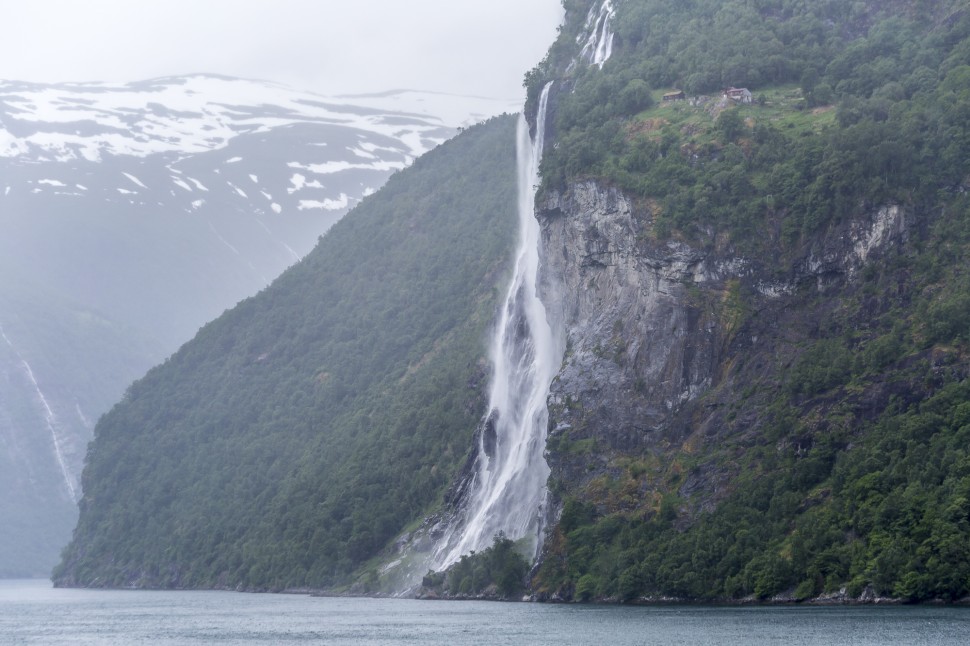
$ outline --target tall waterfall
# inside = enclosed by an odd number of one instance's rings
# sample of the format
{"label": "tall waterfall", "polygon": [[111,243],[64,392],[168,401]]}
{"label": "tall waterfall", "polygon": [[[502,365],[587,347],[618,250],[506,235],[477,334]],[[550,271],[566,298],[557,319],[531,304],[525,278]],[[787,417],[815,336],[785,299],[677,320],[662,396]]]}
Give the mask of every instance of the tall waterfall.
{"label": "tall waterfall", "polygon": [[540,230],[534,206],[539,175],[538,170],[544,144],[545,124],[550,83],[544,88],[539,102],[534,140],[530,140],[529,129],[524,116],[520,116],[517,139],[519,242],[513,276],[490,349],[493,370],[488,413],[482,423],[473,471],[458,514],[437,543],[432,559],[434,569],[443,569],[470,551],[487,548],[497,533],[502,532],[511,539],[529,538],[536,549],[541,531],[549,468],[544,458],[548,416],[547,399],[551,382],[562,361],[562,348],[547,319],[546,311],[537,294]]}
{"label": "tall waterfall", "polygon": [[612,54],[614,34],[612,28],[612,22],[615,15],[615,8],[612,0],[605,0],[597,11],[595,4],[588,15],[583,33],[579,37],[578,42],[582,42],[583,36],[586,35],[586,41],[578,59],[590,64],[597,65],[600,69]]}
{"label": "tall waterfall", "polygon": [[71,501],[75,503],[79,500],[78,487],[68,465],[62,446],[62,439],[57,429],[57,422],[56,417],[36,378],[30,365],[17,350],[5,333],[2,326],[0,326],[0,336],[20,363],[20,367],[36,396],[36,400],[42,412],[47,431],[50,435],[55,458],[62,476],[66,492],[69,496]]}

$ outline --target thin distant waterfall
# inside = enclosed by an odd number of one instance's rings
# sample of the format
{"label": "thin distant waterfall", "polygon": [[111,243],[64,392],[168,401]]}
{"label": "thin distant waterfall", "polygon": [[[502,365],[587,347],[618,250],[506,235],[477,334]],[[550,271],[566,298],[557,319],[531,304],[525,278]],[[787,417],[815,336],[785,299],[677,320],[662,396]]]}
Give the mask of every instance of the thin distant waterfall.
{"label": "thin distant waterfall", "polygon": [[506,296],[491,348],[493,372],[488,413],[482,423],[472,476],[457,517],[438,542],[432,559],[434,569],[442,569],[458,560],[461,555],[488,547],[497,533],[502,532],[511,539],[532,538],[532,549],[537,547],[547,493],[546,486],[549,469],[544,457],[548,418],[547,399],[551,382],[562,360],[562,350],[548,322],[545,308],[537,294],[540,228],[535,215],[535,200],[546,125],[546,115],[550,83],[542,91],[537,114],[534,140],[530,140],[528,125],[523,115],[519,119],[517,140],[519,241],[513,278]]}
{"label": "thin distant waterfall", "polygon": [[66,491],[71,501],[76,503],[79,498],[76,484],[66,461],[62,447],[62,440],[58,432],[56,417],[36,378],[30,365],[20,354],[0,325],[0,336],[20,362],[20,366],[35,393],[42,410],[47,430],[51,437],[54,455],[62,476]]}

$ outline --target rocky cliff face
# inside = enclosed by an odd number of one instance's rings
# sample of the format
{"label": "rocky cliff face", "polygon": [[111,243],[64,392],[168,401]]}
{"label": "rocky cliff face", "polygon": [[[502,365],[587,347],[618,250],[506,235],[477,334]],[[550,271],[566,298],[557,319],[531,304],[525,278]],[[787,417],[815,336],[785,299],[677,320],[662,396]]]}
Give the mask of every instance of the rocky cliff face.
{"label": "rocky cliff face", "polygon": [[723,287],[717,267],[707,267],[705,254],[683,243],[648,241],[650,223],[621,192],[589,182],[574,184],[567,193],[549,195],[542,212],[545,269],[549,285],[558,284],[546,300],[568,329],[567,357],[552,390],[552,406],[555,411],[552,437],[566,433],[573,439],[593,438],[611,449],[630,450],[653,444],[671,432],[671,412],[710,387],[717,358],[718,326],[707,313],[691,305],[689,289],[694,284],[709,283],[712,290]]}
{"label": "rocky cliff face", "polygon": [[[646,459],[652,466],[626,501],[631,509],[660,494],[659,477],[667,472],[667,461],[674,452],[698,453],[705,446],[757,431],[764,420],[759,415],[758,392],[777,387],[786,370],[845,295],[859,288],[859,274],[873,259],[904,251],[911,224],[903,207],[889,205],[830,230],[788,257],[751,259],[712,235],[704,244],[656,237],[650,204],[638,204],[616,188],[590,180],[571,183],[565,192],[551,191],[540,199],[544,301],[566,330],[567,356],[551,388],[548,459],[552,467],[552,492],[576,494],[607,507],[624,504],[613,495],[609,504],[597,484],[619,476],[624,459]],[[724,466],[698,469],[687,477],[678,493],[692,497],[697,506],[687,514],[712,507],[732,475]]]}

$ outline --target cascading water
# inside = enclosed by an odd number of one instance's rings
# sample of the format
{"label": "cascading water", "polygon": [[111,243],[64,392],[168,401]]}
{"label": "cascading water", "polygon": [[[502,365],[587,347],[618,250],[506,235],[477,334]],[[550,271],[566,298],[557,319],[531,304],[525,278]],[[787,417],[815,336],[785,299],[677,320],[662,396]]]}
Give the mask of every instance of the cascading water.
{"label": "cascading water", "polygon": [[482,424],[473,471],[458,514],[437,542],[432,558],[432,568],[442,569],[458,560],[461,555],[488,547],[499,531],[513,539],[531,538],[536,549],[541,531],[549,468],[544,459],[548,414],[547,399],[551,382],[562,361],[562,345],[550,326],[544,306],[537,294],[540,230],[534,206],[539,175],[538,170],[544,144],[545,123],[550,83],[543,89],[537,110],[535,137],[530,141],[528,124],[522,115],[517,128],[519,243],[513,278],[506,296],[491,349],[493,367],[489,411]]}
{"label": "cascading water", "polygon": [[586,35],[586,41],[578,59],[601,68],[612,54],[614,35],[611,25],[615,15],[615,8],[612,0],[605,0],[597,12],[595,4],[587,18],[585,27],[577,42],[582,42],[583,35]]}
{"label": "cascading water", "polygon": [[42,411],[47,430],[50,434],[55,457],[62,476],[66,491],[71,501],[76,503],[79,498],[76,484],[66,461],[62,447],[62,441],[57,429],[56,417],[36,378],[30,365],[20,354],[5,333],[2,326],[0,326],[0,336],[20,363],[20,367],[35,393]]}
{"label": "cascading water", "polygon": [[[487,548],[499,532],[514,540],[528,539],[532,550],[539,549],[547,496],[546,483],[550,471],[543,454],[547,435],[549,387],[563,359],[563,333],[550,324],[545,307],[538,296],[540,227],[535,216],[535,199],[545,135],[550,82],[540,95],[534,140],[530,140],[526,118],[520,117],[518,129],[519,215],[519,242],[514,273],[490,350],[493,367],[489,409],[479,430],[475,460],[464,483],[459,486],[455,512],[433,528],[434,546],[424,563],[432,569],[441,571],[469,552]],[[592,7],[576,44],[585,43],[569,69],[580,63],[602,67],[613,53],[614,0],[605,0],[601,5]]]}

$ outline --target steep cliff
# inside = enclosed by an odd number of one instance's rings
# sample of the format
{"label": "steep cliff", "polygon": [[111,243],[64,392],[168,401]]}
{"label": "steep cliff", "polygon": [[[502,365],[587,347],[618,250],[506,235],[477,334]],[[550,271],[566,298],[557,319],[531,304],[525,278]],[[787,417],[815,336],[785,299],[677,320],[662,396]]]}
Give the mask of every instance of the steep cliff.
{"label": "steep cliff", "polygon": [[895,205],[832,229],[782,273],[771,263],[726,249],[706,249],[673,239],[660,240],[653,236],[651,216],[638,209],[621,191],[586,180],[573,183],[564,194],[553,190],[542,207],[544,257],[549,306],[559,311],[568,333],[569,353],[552,389],[551,456],[559,471],[558,481],[582,487],[604,471],[588,468],[587,452],[570,450],[576,441],[602,454],[649,451],[681,444],[694,435],[696,443],[723,430],[725,420],[717,411],[739,390],[772,374],[778,383],[805,343],[817,338],[825,317],[842,306],[867,261],[877,263],[905,252],[908,231],[904,209]]}
{"label": "steep cliff", "polygon": [[[639,598],[854,598],[955,599],[970,593],[970,481],[966,450],[970,389],[968,255],[970,212],[967,201],[966,118],[952,112],[964,66],[969,22],[965,11],[942,2],[928,5],[857,3],[851,10],[828,3],[802,13],[790,3],[702,3],[690,8],[632,0],[616,5],[611,59],[596,66],[582,57],[584,6],[576,6],[557,45],[527,81],[559,80],[540,203],[543,301],[566,330],[566,358],[552,385],[547,453],[557,524],[548,535],[533,586],[540,598],[635,600]],[[734,77],[759,86],[751,103],[708,94]],[[799,31],[814,20],[817,57],[798,68]],[[673,45],[691,38],[725,54],[721,59],[687,57]],[[774,40],[779,67],[760,71],[752,53]],[[874,61],[896,72],[881,86]],[[729,62],[736,57],[753,65],[743,72]],[[929,62],[942,69],[929,75],[920,66]],[[745,53],[741,33],[753,44]]]}
{"label": "steep cliff", "polygon": [[952,280],[963,280],[958,301],[966,307],[965,263],[968,210],[932,215],[893,204],[832,227],[779,272],[777,261],[650,236],[651,218],[618,190],[586,179],[548,196],[542,215],[545,269],[558,286],[548,300],[566,321],[568,351],[550,397],[550,486],[560,504],[561,522],[549,538],[537,583],[539,591],[568,598],[664,596],[696,598],[780,595],[800,599],[824,593],[859,595],[874,584],[878,594],[908,598],[959,597],[966,591],[967,459],[970,360],[964,336],[939,344],[924,338],[945,287],[928,282],[924,267],[933,255],[954,247],[953,230],[962,231]]}

